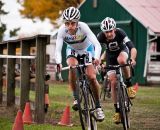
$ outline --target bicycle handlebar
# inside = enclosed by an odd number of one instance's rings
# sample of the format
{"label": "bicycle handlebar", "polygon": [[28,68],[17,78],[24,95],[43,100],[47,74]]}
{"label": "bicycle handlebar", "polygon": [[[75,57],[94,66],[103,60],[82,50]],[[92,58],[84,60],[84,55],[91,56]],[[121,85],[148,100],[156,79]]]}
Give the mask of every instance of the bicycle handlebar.
{"label": "bicycle handlebar", "polygon": [[130,64],[125,64],[123,65],[109,65],[106,67],[104,68],[109,69],[118,69],[122,67],[130,66]]}
{"label": "bicycle handlebar", "polygon": [[71,68],[75,68],[85,66],[92,65],[92,63],[85,63],[87,64],[83,64],[72,66],[63,67],[61,70],[67,70]]}
{"label": "bicycle handlebar", "polygon": [[117,69],[128,66],[132,69],[131,70],[132,76],[134,76],[134,70],[133,66],[129,63],[122,65],[109,65],[106,67],[104,68],[107,69]]}

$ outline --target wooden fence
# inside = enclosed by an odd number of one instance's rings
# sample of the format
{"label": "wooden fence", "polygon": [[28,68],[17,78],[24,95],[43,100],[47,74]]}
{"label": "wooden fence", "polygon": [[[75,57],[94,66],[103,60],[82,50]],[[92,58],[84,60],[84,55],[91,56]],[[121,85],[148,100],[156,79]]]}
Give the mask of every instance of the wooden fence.
{"label": "wooden fence", "polygon": [[[44,119],[45,113],[44,114],[44,109],[45,81],[46,61],[46,45],[50,43],[50,36],[48,35],[37,35],[35,36],[21,39],[6,41],[0,43],[0,103],[2,103],[3,97],[3,80],[5,77],[6,81],[7,92],[6,96],[7,98],[6,103],[7,107],[12,106],[15,104],[15,79],[16,74],[15,71],[15,67],[18,61],[20,68],[20,106],[21,110],[24,110],[25,104],[29,100],[30,82],[31,73],[30,72],[30,67],[31,61],[35,61],[35,114],[34,118],[35,122],[40,123],[44,123]],[[6,74],[4,70],[4,69],[4,65],[6,65]],[[31,48],[35,48],[32,51]]]}

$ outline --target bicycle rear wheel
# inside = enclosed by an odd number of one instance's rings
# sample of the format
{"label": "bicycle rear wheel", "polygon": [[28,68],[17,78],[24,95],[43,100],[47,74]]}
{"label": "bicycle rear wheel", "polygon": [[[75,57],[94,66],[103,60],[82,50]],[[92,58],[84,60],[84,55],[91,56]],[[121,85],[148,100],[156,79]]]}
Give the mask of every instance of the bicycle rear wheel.
{"label": "bicycle rear wheel", "polygon": [[86,85],[85,84],[78,81],[77,83],[78,101],[78,106],[80,121],[82,128],[82,130],[92,130],[91,125],[90,111],[89,108],[87,97],[86,91],[85,87],[86,89],[86,86],[82,86],[82,85]]}

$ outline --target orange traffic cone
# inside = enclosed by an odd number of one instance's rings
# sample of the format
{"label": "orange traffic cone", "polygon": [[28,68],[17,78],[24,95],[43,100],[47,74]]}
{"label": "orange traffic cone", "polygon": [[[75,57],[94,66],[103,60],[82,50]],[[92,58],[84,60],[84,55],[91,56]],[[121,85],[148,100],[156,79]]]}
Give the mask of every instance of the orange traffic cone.
{"label": "orange traffic cone", "polygon": [[49,107],[49,97],[47,92],[45,95],[45,104],[48,104]]}
{"label": "orange traffic cone", "polygon": [[136,83],[133,87],[133,89],[137,92],[139,87],[138,83]]}
{"label": "orange traffic cone", "polygon": [[28,124],[32,124],[32,117],[30,105],[30,102],[26,102],[26,103],[23,115],[23,123]]}
{"label": "orange traffic cone", "polygon": [[49,102],[49,97],[47,92],[45,95],[45,103],[44,110],[46,114],[48,112]]}
{"label": "orange traffic cone", "polygon": [[64,111],[62,116],[61,119],[61,121],[57,124],[67,126],[72,126],[74,124],[71,124],[71,122],[70,117],[71,119],[70,114],[70,106],[68,106],[64,109],[66,110]]}
{"label": "orange traffic cone", "polygon": [[24,130],[23,123],[22,115],[22,111],[20,110],[18,110],[17,115],[15,119],[15,121],[13,125],[12,130]]}

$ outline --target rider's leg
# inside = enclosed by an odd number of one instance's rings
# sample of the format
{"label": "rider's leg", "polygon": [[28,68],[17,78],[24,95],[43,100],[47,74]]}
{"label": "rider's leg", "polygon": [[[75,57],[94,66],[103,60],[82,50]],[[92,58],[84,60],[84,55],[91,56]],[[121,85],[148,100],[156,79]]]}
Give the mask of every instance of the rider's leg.
{"label": "rider's leg", "polygon": [[115,92],[117,92],[116,88],[117,84],[117,79],[115,70],[111,70],[107,72],[108,75],[110,80],[111,86],[111,95],[114,105],[115,111],[115,115],[114,113],[113,119],[114,123],[118,124],[119,123],[121,122],[120,117],[119,111],[120,113],[120,111],[117,106],[117,93]]}
{"label": "rider's leg", "polygon": [[[123,65],[127,63],[128,58],[128,54],[126,52],[122,51],[119,55],[117,59],[118,63],[121,65]],[[123,70],[124,75],[126,79],[130,78],[131,77],[130,70],[129,66],[124,67],[122,68]]]}
{"label": "rider's leg", "polygon": [[96,78],[96,72],[93,65],[89,65],[88,67],[87,65],[86,73],[90,82],[91,88],[95,98],[95,102],[96,108],[97,119],[100,121],[104,120],[105,115],[104,114],[100,104],[100,100],[99,95],[100,84],[98,82]]}
{"label": "rider's leg", "polygon": [[90,82],[94,96],[95,96],[96,104],[97,109],[99,106],[100,108],[99,94],[99,90],[100,86],[96,78],[96,72],[93,65],[89,65],[86,70],[86,73]]}
{"label": "rider's leg", "polygon": [[[76,85],[76,69],[70,69],[69,71],[69,75],[68,79],[69,81],[69,85],[73,93],[74,100],[74,104],[72,108],[76,110],[77,110],[76,106],[75,105],[77,104],[77,100]],[[77,59],[73,57],[69,57],[67,60],[68,67],[69,66],[74,66],[78,64],[78,63]]]}
{"label": "rider's leg", "polygon": [[[123,71],[126,81],[125,83],[128,89],[128,94],[131,99],[135,98],[136,94],[136,93],[131,86],[132,86],[131,79],[131,74],[129,66],[125,66],[127,67],[123,67]],[[121,65],[123,65],[127,63],[128,55],[126,52],[122,51],[119,55],[117,59],[118,63]]]}
{"label": "rider's leg", "polygon": [[111,96],[114,104],[118,103],[117,102],[117,98],[116,94],[117,96],[116,91],[117,79],[115,70],[111,70],[107,72],[108,75],[110,80],[111,86]]}

